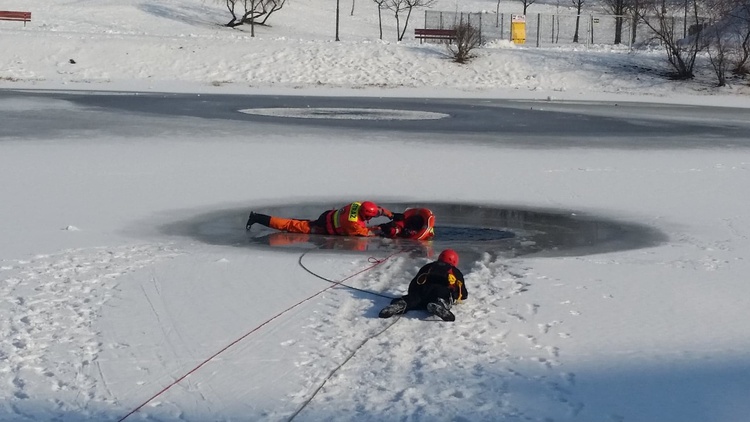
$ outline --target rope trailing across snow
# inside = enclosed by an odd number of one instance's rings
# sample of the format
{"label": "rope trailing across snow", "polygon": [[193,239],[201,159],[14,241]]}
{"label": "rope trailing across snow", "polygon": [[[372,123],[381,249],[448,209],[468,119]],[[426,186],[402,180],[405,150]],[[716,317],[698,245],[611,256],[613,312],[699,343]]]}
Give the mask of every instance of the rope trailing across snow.
{"label": "rope trailing across snow", "polygon": [[353,349],[346,359],[331,371],[321,384],[301,406],[296,412],[289,417],[288,422],[292,422],[294,418],[299,415],[316,396],[320,392],[327,382],[337,372],[368,342],[372,339],[376,338],[382,334],[400,320],[402,316],[399,316],[387,324],[382,330],[371,336],[366,337],[358,346]]}
{"label": "rope trailing across snow", "polygon": [[[295,412],[289,417],[288,422],[292,422],[311,402],[323,388],[328,381],[347,363],[351,360],[360,349],[369,341],[378,337],[400,320],[402,316],[398,316],[384,326],[381,330],[374,334],[365,338],[361,343],[350,352],[348,356],[325,377],[322,382]],[[357,291],[390,299],[394,297],[370,291],[343,284],[346,279],[339,282],[325,278],[311,271],[302,263],[302,259],[307,252],[300,256],[298,261],[300,266],[312,275],[329,282],[337,286],[342,286]],[[368,260],[376,264],[347,278],[351,278],[355,275],[370,269],[377,265],[394,256],[401,253],[406,252],[406,250],[401,250],[390,255],[382,260],[377,260],[373,261],[374,257]]]}
{"label": "rope trailing across snow", "polygon": [[[130,416],[137,412],[149,403],[183,380],[222,353],[251,335],[289,311],[331,289],[338,286],[343,286],[351,289],[360,290],[353,287],[343,284],[343,282],[354,277],[379,265],[396,255],[405,251],[401,250],[394,253],[382,259],[370,258],[368,261],[373,264],[339,281],[329,280],[318,275],[307,269],[301,263],[301,258],[310,251],[307,251],[301,255],[299,260],[300,264],[306,271],[315,276],[333,284],[296,303],[275,315],[240,337],[230,343],[203,361],[195,367],[181,376],[125,415],[117,421],[122,422]],[[379,294],[362,290],[364,292],[379,295]],[[333,371],[329,376],[333,375]]]}
{"label": "rope trailing across snow", "polygon": [[363,289],[351,286],[343,283],[344,281],[372,268],[398,254],[405,252],[407,250],[401,250],[396,252],[381,260],[370,257],[367,261],[376,265],[371,266],[340,281],[332,280],[317,274],[305,266],[302,262],[303,257],[310,251],[301,254],[298,260],[298,264],[308,273],[318,278],[338,286],[344,287],[353,290],[372,295],[389,299],[393,299],[395,297],[384,294]]}

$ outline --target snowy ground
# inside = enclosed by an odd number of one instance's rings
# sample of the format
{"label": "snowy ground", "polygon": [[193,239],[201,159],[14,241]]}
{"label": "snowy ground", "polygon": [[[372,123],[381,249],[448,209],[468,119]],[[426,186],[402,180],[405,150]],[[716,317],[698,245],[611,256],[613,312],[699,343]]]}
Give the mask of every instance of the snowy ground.
{"label": "snowy ground", "polygon": [[[748,149],[715,147],[695,149],[531,148],[439,142],[423,134],[307,130],[299,126],[249,126],[242,121],[127,115],[132,132],[113,134],[90,127],[30,139],[15,135],[0,136],[0,290],[0,421],[131,420],[166,421],[324,420],[493,421],[743,421],[750,412],[750,327],[747,322],[750,242]],[[663,53],[611,49],[549,50],[498,45],[484,51],[472,66],[456,66],[445,59],[439,46],[376,41],[372,15],[360,14],[342,19],[344,42],[330,42],[328,12],[302,0],[289,4],[272,28],[260,28],[258,37],[216,26],[227,17],[219,5],[186,1],[5,1],[1,9],[33,11],[33,23],[0,22],[0,88],[72,89],[348,95],[499,97],[664,102],[750,107],[746,85],[715,89],[708,78],[683,83],[632,70],[663,66]],[[570,257],[525,256],[508,259],[489,254],[462,264],[471,298],[456,309],[457,323],[434,322],[419,312],[393,321],[375,318],[388,299],[332,285],[319,276],[390,296],[402,293],[410,277],[428,257],[315,250],[308,253],[205,244],[192,237],[164,235],[163,226],[217,213],[231,215],[241,231],[248,210],[283,204],[312,202],[324,198],[336,205],[350,199],[404,199],[574,210],[646,225],[664,233],[670,240],[652,248]],[[23,100],[0,96],[0,133],[7,134],[19,113],[94,112],[66,101]],[[413,166],[414,155],[432,164],[448,158],[458,166]],[[350,36],[367,23],[368,36]],[[373,268],[369,258],[388,259]]]}
{"label": "snowy ground", "polygon": [[[730,87],[715,89],[715,79],[702,56],[695,81],[685,83],[670,81],[663,76],[669,69],[662,49],[635,50],[607,45],[563,45],[554,49],[539,49],[532,46],[515,46],[506,40],[495,40],[477,52],[478,58],[467,66],[451,63],[443,46],[414,42],[412,29],[422,24],[421,12],[412,17],[405,41],[396,43],[394,18],[383,14],[384,39],[380,41],[375,4],[359,2],[352,17],[350,5],[343,5],[340,17],[340,42],[335,42],[335,7],[320,0],[294,0],[269,20],[271,27],[258,27],[253,38],[247,26],[231,29],[222,26],[231,16],[220,3],[179,0],[152,1],[130,0],[75,1],[3,0],[3,10],[32,10],[32,22],[24,27],[21,23],[0,21],[4,54],[0,58],[0,87],[30,88],[248,93],[281,92],[311,95],[337,95],[354,89],[358,95],[423,96],[449,96],[580,99],[582,94],[590,98],[730,105],[739,93],[747,105],[748,82],[730,81]],[[474,0],[462,4],[441,0],[433,10],[479,12],[496,10],[496,2]],[[571,13],[551,3],[534,4],[530,13]],[[501,13],[520,13],[520,2],[501,2]]]}

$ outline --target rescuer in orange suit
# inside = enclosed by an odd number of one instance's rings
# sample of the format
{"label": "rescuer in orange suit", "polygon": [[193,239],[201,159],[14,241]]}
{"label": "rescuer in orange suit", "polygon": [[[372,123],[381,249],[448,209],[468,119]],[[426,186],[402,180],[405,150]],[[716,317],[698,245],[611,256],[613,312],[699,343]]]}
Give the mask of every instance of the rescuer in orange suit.
{"label": "rescuer in orange suit", "polygon": [[278,230],[293,233],[303,233],[348,236],[379,236],[382,229],[378,226],[370,227],[366,226],[372,218],[383,216],[393,220],[404,219],[403,214],[396,214],[370,201],[350,203],[340,208],[323,212],[316,220],[305,220],[284,218],[251,212],[246,225],[246,230],[250,230],[253,224],[257,223]]}

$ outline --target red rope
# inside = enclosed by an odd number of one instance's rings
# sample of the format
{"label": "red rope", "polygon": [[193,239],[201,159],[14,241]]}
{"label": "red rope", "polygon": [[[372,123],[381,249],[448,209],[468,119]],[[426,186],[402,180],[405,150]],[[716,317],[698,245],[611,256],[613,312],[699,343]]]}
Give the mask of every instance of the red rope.
{"label": "red rope", "polygon": [[284,314],[305,302],[310,300],[330,289],[354,277],[379,265],[387,260],[404,251],[398,251],[381,260],[371,257],[367,260],[373,264],[341,280],[298,302],[275,315],[221,349],[203,361],[198,365],[168,385],[118,420],[118,422],[122,422],[127,418],[138,411],[150,402],[195,372],[214,358],[268,324]]}

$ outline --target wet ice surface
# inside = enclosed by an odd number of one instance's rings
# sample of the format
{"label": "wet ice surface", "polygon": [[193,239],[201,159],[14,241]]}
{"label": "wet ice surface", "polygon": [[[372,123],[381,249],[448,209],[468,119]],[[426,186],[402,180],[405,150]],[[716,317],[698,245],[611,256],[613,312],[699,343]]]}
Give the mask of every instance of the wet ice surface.
{"label": "wet ice surface", "polygon": [[[343,253],[387,251],[406,249],[438,251],[447,248],[454,248],[467,259],[478,259],[484,252],[494,256],[512,257],[533,254],[539,256],[576,256],[648,247],[666,242],[666,236],[654,228],[634,222],[584,214],[569,210],[521,208],[500,205],[440,203],[382,203],[385,207],[396,211],[411,207],[427,207],[436,215],[435,236],[430,242],[385,239],[296,234],[284,233],[256,225],[249,233],[243,228],[250,209],[220,210],[195,216],[191,219],[166,224],[160,229],[166,234],[184,236],[209,244],[256,248],[273,248],[283,251],[297,252],[310,249],[339,250]],[[331,208],[331,203],[283,204],[258,208],[251,211],[290,218],[315,219],[323,211]],[[373,220],[373,224],[379,224],[381,220]]]}

